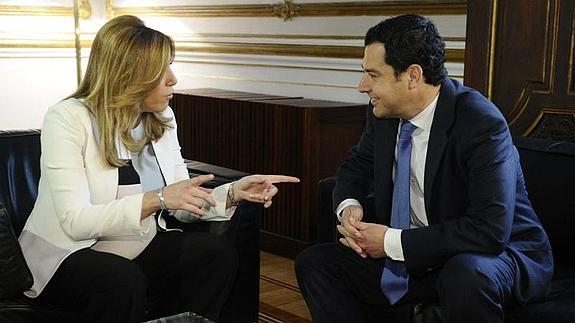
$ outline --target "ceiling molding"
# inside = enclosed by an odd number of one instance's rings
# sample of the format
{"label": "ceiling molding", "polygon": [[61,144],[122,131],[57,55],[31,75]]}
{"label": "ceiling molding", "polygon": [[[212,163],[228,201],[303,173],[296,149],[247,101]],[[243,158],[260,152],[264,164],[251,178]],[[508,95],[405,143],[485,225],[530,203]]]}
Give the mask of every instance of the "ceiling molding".
{"label": "ceiling molding", "polygon": [[[74,13],[74,9],[73,6],[69,7],[59,6],[0,6],[0,16],[68,16],[73,17]],[[80,18],[83,19],[89,19],[92,14],[91,6],[90,5],[89,0],[79,0]]]}
{"label": "ceiling molding", "polygon": [[[296,17],[319,17],[342,16],[391,16],[409,13],[414,13],[422,15],[466,15],[467,9],[467,4],[465,0],[451,0],[436,2],[422,0],[416,1],[379,1],[361,2],[357,1],[347,2],[304,3],[298,4],[291,1],[275,4],[223,5],[173,6],[131,7],[115,7],[112,0],[107,0],[107,11],[109,17],[127,14],[142,16],[148,15],[159,16],[186,17],[276,17],[286,20]],[[282,7],[291,7],[295,6],[297,10],[287,10],[291,12],[286,15]]]}
{"label": "ceiling molding", "polygon": [[[67,40],[34,40],[26,39],[22,40],[14,39],[0,39],[0,48],[44,48],[48,49],[59,48],[75,48],[75,42],[73,39]],[[91,48],[91,41],[81,41],[82,48]]]}
{"label": "ceiling molding", "polygon": [[[314,57],[343,58],[362,59],[364,52],[364,47],[358,46],[311,45],[287,44],[269,44],[247,43],[202,43],[198,42],[188,43],[176,41],[177,50],[181,51],[209,53],[240,54],[280,56],[295,56]],[[464,63],[465,49],[448,49],[446,51],[446,62]]]}
{"label": "ceiling molding", "polygon": [[[224,38],[253,39],[278,39],[301,40],[299,39],[312,40],[316,39],[325,40],[360,40],[362,44],[365,37],[364,35],[352,35],[304,34],[281,34],[251,33],[195,33],[170,34],[170,35],[176,42],[181,41],[211,38],[211,39]],[[442,36],[442,40],[445,42],[458,42],[465,43],[465,37],[451,36]],[[96,32],[84,33],[82,35],[87,39],[94,39]]]}
{"label": "ceiling molding", "polygon": [[[177,51],[190,52],[227,54],[246,55],[292,56],[313,57],[341,58],[348,59],[361,59],[365,49],[361,46],[312,45],[294,44],[277,44],[226,42],[180,42],[176,41],[176,47]],[[23,40],[11,39],[0,39],[0,48],[72,48],[76,46],[73,40],[35,40],[27,39]],[[454,63],[464,63],[465,50],[456,48],[452,49],[448,48],[446,51],[446,61]],[[82,48],[91,48],[91,40],[82,40],[81,43]]]}

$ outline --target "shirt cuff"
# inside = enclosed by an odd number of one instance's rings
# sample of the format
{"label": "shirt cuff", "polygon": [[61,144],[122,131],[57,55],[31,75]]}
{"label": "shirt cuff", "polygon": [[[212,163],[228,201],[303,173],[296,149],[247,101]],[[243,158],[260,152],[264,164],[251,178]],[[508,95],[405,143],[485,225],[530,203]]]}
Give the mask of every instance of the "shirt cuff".
{"label": "shirt cuff", "polygon": [[392,259],[398,261],[405,261],[402,247],[401,236],[402,229],[388,228],[385,235],[384,240],[384,250],[387,256]]}
{"label": "shirt cuff", "polygon": [[361,204],[356,199],[348,198],[341,202],[338,206],[335,213],[336,213],[338,221],[341,223],[342,216],[341,214],[343,210],[347,207],[352,205],[361,206]]}
{"label": "shirt cuff", "polygon": [[214,208],[205,202],[202,209],[207,212],[207,215],[201,217],[193,213],[181,210],[177,210],[174,214],[175,218],[182,222],[211,221],[227,221],[232,217],[237,207],[231,207],[226,210],[226,206],[228,190],[232,183],[227,183],[213,189],[211,194],[217,204]]}

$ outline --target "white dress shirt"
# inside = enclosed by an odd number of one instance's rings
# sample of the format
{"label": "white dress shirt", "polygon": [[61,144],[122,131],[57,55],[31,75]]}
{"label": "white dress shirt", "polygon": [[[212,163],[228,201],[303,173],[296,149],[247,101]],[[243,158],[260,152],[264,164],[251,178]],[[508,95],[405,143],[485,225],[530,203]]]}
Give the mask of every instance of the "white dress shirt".
{"label": "white dress shirt", "polygon": [[[425,209],[424,192],[424,182],[425,164],[430,132],[439,95],[437,95],[431,103],[421,112],[408,121],[417,127],[414,131],[412,137],[412,149],[410,170],[410,227],[415,228],[429,225]],[[402,229],[389,228],[386,233],[384,241],[384,249],[387,256],[395,260],[401,261],[405,260],[403,253],[401,238]],[[340,203],[336,210],[337,217],[341,222],[341,213],[345,207],[352,205],[361,205],[356,199],[346,199]],[[397,146],[395,152],[395,162],[393,168],[393,178],[395,178],[395,163],[397,163]],[[397,136],[399,135],[400,123]]]}

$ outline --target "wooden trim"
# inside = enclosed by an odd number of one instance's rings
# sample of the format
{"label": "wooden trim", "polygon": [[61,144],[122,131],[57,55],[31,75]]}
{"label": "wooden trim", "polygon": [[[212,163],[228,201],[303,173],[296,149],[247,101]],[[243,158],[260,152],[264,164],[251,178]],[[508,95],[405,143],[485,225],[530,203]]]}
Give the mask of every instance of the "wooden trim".
{"label": "wooden trim", "polygon": [[[424,15],[465,15],[467,11],[467,4],[465,0],[457,0],[438,2],[420,1],[403,1],[337,2],[292,4],[297,7],[297,11],[292,17],[302,16],[313,17],[344,16],[389,16],[407,13],[414,13]],[[107,0],[107,10],[110,17],[127,14],[136,15],[143,15],[189,17],[276,17],[283,18],[277,14],[275,9],[280,5],[271,4],[255,5],[176,6],[127,7],[115,7],[112,0]]]}
{"label": "wooden trim", "polygon": [[491,54],[492,46],[491,42],[495,31],[495,24],[492,20],[496,19],[493,15],[496,0],[468,0],[468,14],[466,18],[466,38],[465,49],[466,47],[464,78],[464,84],[478,90],[484,95],[488,97],[490,90],[490,65],[493,64]]}
{"label": "wooden trim", "polygon": [[[177,50],[191,52],[223,53],[230,54],[267,55],[274,56],[293,56],[316,57],[341,58],[361,59],[365,49],[361,46],[346,46],[322,45],[275,44],[247,43],[181,43],[176,42]],[[446,49],[446,62],[463,63],[465,59],[465,49]]]}
{"label": "wooden trim", "polygon": [[296,256],[308,246],[308,243],[304,241],[298,240],[271,232],[260,229],[260,250],[272,253],[288,258],[295,259]]}
{"label": "wooden trim", "polygon": [[39,16],[37,15],[46,16],[73,16],[73,7],[64,7],[48,6],[44,7],[38,6],[0,6],[0,15],[13,16],[20,15],[24,15]]}
{"label": "wooden trim", "polygon": [[265,302],[260,301],[259,306],[259,322],[266,323],[311,323],[311,321],[281,309],[265,303]]}
{"label": "wooden trim", "polygon": [[[176,51],[226,54],[249,55],[288,56],[315,57],[358,59],[362,59],[364,48],[361,46],[312,45],[294,44],[275,44],[228,42],[176,42]],[[73,48],[75,45],[73,40],[68,41],[60,40],[55,41],[49,40],[4,40],[0,39],[0,48]],[[446,49],[446,62],[463,63],[465,59],[465,49]],[[82,40],[82,48],[91,48],[91,41],[88,40]]]}
{"label": "wooden trim", "polygon": [[522,136],[530,136],[530,135],[539,124],[543,118],[546,114],[553,114],[570,115],[574,117],[575,119],[575,113],[572,109],[566,108],[543,108],[538,111],[538,112],[536,116],[529,126],[525,129],[521,135]]}
{"label": "wooden trim", "polygon": [[[34,40],[26,39],[22,40],[16,39],[0,39],[0,48],[71,48],[69,49],[75,48],[75,42],[73,39],[67,40]],[[81,48],[91,48],[91,41],[81,41]],[[73,35],[70,36],[73,37]]]}
{"label": "wooden trim", "polygon": [[[4,6],[0,6],[0,16],[74,16],[74,7],[54,6],[21,6],[8,5]],[[80,18],[83,19],[89,19],[92,14],[91,6],[88,0],[79,0]]]}

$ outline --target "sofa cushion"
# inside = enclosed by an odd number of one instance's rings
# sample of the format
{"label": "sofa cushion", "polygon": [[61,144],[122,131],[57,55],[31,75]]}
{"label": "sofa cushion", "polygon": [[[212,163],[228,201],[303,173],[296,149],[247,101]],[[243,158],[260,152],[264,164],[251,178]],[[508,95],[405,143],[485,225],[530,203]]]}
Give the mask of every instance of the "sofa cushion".
{"label": "sofa cushion", "polygon": [[13,231],[9,215],[5,207],[0,204],[0,301],[9,298],[21,293],[33,284],[32,276],[25,261],[19,244]]}
{"label": "sofa cushion", "polygon": [[40,130],[0,130],[0,203],[3,203],[9,213],[15,234],[19,235],[33,207],[37,196],[38,184],[40,176],[40,156],[41,152],[40,137]]}
{"label": "sofa cushion", "polygon": [[553,253],[556,263],[573,267],[575,263],[575,258],[573,254],[573,246],[575,242],[573,238],[573,229],[575,225],[575,167],[575,143],[533,138],[515,137],[514,142],[520,154],[520,160],[524,174],[528,193],[533,206],[547,233],[553,249]]}
{"label": "sofa cushion", "polygon": [[55,322],[62,323],[66,323],[81,322],[81,312],[71,312],[60,309],[45,301],[38,298],[29,298],[23,295],[20,295],[9,299],[0,301],[0,322],[21,323],[27,323],[31,322],[38,323],[51,323]]}
{"label": "sofa cushion", "polygon": [[565,268],[559,267],[556,272],[552,284],[551,292],[548,298],[544,301],[529,304],[528,306],[515,308],[509,308],[506,312],[506,323],[538,323],[542,322],[553,323],[570,323],[574,322],[575,316],[575,271],[571,268]]}

